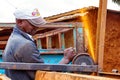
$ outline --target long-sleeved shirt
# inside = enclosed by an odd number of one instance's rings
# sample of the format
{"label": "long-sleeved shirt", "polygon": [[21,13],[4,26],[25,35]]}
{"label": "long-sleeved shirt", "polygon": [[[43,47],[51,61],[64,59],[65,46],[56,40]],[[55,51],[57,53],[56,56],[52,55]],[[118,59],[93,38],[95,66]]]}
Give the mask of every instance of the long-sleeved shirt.
{"label": "long-sleeved shirt", "polygon": [[[44,62],[42,58],[41,59],[40,54],[34,42],[28,35],[28,34],[20,30],[17,26],[18,25],[16,25],[13,30],[13,31],[10,36],[7,43],[6,47],[3,54],[3,61],[6,62],[17,62],[32,63],[42,63]],[[20,70],[13,70],[7,69],[6,71],[5,69],[5,74],[13,80],[34,80],[35,76],[35,72],[37,71]]]}

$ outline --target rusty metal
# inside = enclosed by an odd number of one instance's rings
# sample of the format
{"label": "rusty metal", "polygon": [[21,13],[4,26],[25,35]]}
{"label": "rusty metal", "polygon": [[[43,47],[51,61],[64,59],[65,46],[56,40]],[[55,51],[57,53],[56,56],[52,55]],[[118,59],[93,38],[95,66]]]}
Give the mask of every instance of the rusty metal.
{"label": "rusty metal", "polygon": [[35,63],[25,63],[11,62],[1,62],[0,65],[1,70],[2,68],[7,69],[22,70],[39,70],[54,71],[63,71],[67,72],[65,71],[70,72],[77,71],[78,72],[82,71],[83,72],[97,72],[97,65],[89,65],[85,66],[77,65],[61,64],[57,65],[59,64],[55,65],[53,64],[49,64]]}

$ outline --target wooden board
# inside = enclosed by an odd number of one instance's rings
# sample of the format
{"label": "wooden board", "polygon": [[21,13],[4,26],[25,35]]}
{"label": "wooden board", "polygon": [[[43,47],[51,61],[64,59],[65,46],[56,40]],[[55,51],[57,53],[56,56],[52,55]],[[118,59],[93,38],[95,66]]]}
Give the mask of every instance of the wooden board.
{"label": "wooden board", "polygon": [[9,78],[5,75],[1,74],[0,76],[0,80],[12,80]]}
{"label": "wooden board", "polygon": [[60,72],[62,73],[58,72],[53,72],[41,71],[37,71],[36,75],[35,80],[117,80],[119,79],[108,78],[95,76],[85,75],[80,74],[66,73]]}
{"label": "wooden board", "polygon": [[0,62],[0,68],[2,69],[6,69],[21,70],[39,70],[54,71],[58,71],[62,72],[60,71],[69,72],[97,72],[97,67],[99,66],[95,65],[88,65],[84,66],[80,65],[76,65],[62,64],[49,64],[35,63],[25,63],[11,62]]}

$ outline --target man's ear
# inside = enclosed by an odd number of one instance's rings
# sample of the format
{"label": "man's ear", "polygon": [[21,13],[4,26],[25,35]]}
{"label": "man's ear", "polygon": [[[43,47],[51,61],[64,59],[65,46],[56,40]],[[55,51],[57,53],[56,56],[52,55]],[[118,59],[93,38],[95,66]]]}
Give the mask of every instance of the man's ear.
{"label": "man's ear", "polygon": [[22,20],[20,19],[16,19],[16,22],[18,26],[22,26]]}

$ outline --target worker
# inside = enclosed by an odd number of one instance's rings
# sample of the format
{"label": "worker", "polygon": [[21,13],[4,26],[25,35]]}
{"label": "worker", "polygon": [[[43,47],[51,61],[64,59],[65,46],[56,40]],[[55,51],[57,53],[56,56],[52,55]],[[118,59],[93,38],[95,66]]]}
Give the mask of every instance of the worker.
{"label": "worker", "polygon": [[[31,63],[44,63],[43,59],[42,59],[34,41],[32,37],[36,32],[38,28],[40,28],[41,25],[45,25],[47,23],[41,16],[38,10],[39,9],[16,9],[16,11],[14,13],[15,18],[16,22],[16,24],[9,38],[3,54],[3,61],[6,62],[14,62]],[[11,77],[11,80],[33,80],[35,79],[35,75],[36,71],[28,70],[15,70],[7,69],[6,68],[5,73],[10,79]],[[74,51],[72,47],[68,48],[64,50],[64,55],[63,57],[59,63],[60,64],[67,64],[73,59],[74,55],[73,53]]]}

